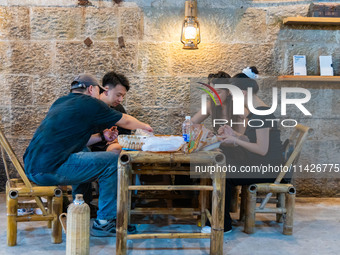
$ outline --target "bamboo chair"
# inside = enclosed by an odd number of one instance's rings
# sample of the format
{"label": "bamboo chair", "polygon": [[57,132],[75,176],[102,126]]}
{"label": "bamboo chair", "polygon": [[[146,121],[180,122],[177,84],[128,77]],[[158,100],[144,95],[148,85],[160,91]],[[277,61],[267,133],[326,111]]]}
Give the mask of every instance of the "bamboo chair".
{"label": "bamboo chair", "polygon": [[[17,158],[5,136],[0,128],[0,144],[2,157],[7,177],[6,190],[7,223],[7,246],[15,246],[17,242],[17,222],[36,221],[48,221],[48,228],[52,228],[52,243],[62,243],[62,238],[61,225],[59,221],[59,216],[62,212],[62,191],[56,186],[38,186],[31,182],[28,179],[21,164]],[[42,215],[28,215],[18,216],[17,212],[19,208],[28,208],[26,207],[40,208]],[[9,171],[5,152],[20,176],[18,179],[11,179],[9,176]],[[32,199],[33,197],[36,203],[27,203],[27,201]],[[43,203],[42,197],[47,197],[47,203]]]}
{"label": "bamboo chair", "polygon": [[[275,213],[277,222],[283,221],[283,235],[292,235],[293,231],[293,216],[295,204],[295,200],[296,188],[291,184],[285,184],[281,183],[287,172],[281,171],[274,182],[275,183],[262,183],[242,186],[241,196],[240,219],[245,215],[244,231],[249,234],[254,233],[255,223],[255,213]],[[307,138],[309,129],[311,128],[298,124],[289,139],[288,145],[293,147],[294,149],[285,164],[286,167],[290,170],[293,165],[297,163],[303,144]],[[276,208],[266,208],[266,206],[273,193],[277,194]],[[256,206],[258,194],[266,194],[259,207]]]}

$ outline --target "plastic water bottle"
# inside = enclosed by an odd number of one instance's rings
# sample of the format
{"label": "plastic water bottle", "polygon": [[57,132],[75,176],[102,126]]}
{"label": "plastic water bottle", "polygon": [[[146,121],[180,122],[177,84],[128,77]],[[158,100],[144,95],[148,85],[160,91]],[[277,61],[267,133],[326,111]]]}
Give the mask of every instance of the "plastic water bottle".
{"label": "plastic water bottle", "polygon": [[190,140],[190,135],[191,127],[192,121],[191,123],[191,118],[190,116],[186,116],[182,126],[183,138],[185,142],[189,142]]}

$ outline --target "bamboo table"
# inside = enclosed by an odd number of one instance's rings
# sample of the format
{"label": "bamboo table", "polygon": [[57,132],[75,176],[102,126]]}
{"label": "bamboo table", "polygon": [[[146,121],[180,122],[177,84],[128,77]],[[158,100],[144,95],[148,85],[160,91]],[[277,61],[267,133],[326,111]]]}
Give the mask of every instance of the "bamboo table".
{"label": "bamboo table", "polygon": [[[127,251],[127,239],[148,239],[157,238],[161,239],[168,238],[210,238],[210,255],[223,255],[224,216],[225,186],[224,173],[216,173],[208,175],[212,180],[212,185],[202,185],[207,182],[201,181],[200,185],[131,185],[132,177],[133,174],[180,174],[186,174],[190,175],[190,164],[195,163],[209,165],[225,165],[225,158],[223,154],[218,152],[199,152],[191,154],[185,154],[180,152],[170,153],[157,153],[137,151],[131,151],[127,152],[122,152],[119,158],[118,165],[118,184],[117,207],[117,227],[116,250],[116,255],[125,255]],[[130,210],[131,198],[130,194],[132,190],[199,190],[200,194],[200,199],[204,200],[205,196],[201,194],[212,190],[212,214],[208,211],[203,203],[200,214],[203,225],[207,216],[212,226],[211,234],[195,233],[175,233],[133,234],[127,235],[127,228],[130,215]],[[193,212],[191,208],[184,208],[183,212],[180,208],[172,208],[167,212],[163,210],[156,212],[157,208],[153,208],[152,213],[165,214],[179,213],[182,214],[189,214]],[[144,164],[149,167],[143,167]]]}

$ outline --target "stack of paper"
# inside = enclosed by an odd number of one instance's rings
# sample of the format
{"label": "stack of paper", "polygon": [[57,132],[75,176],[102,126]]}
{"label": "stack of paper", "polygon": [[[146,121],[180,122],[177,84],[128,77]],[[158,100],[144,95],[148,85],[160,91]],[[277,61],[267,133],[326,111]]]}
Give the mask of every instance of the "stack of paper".
{"label": "stack of paper", "polygon": [[332,62],[332,56],[319,56],[320,64],[320,75],[323,76],[332,76],[334,75],[333,71]]}
{"label": "stack of paper", "polygon": [[294,75],[307,75],[306,66],[306,56],[302,55],[294,55],[293,57],[293,61]]}

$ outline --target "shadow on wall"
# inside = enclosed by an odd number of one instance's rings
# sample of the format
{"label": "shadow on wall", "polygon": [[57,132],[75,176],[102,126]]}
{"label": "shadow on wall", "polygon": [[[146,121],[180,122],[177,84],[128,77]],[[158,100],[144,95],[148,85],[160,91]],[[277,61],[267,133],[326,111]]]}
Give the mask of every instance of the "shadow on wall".
{"label": "shadow on wall", "polygon": [[5,172],[5,169],[2,161],[0,161],[0,192],[1,192],[5,191],[5,187],[7,179]]}

